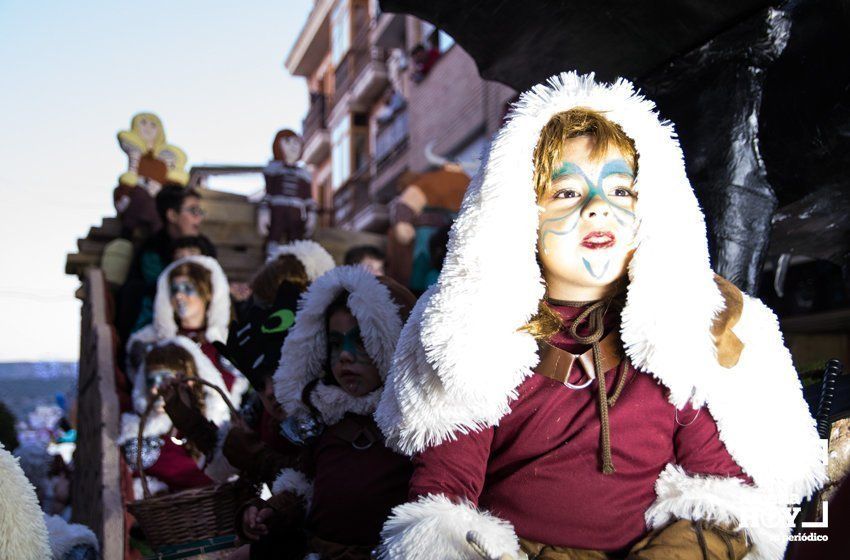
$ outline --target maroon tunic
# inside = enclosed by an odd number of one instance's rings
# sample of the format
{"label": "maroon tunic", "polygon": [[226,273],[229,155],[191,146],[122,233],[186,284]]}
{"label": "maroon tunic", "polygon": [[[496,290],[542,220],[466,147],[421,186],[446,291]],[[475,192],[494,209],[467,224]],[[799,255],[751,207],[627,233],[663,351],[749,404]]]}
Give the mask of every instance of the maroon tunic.
{"label": "maroon tunic", "polygon": [[[161,438],[163,443],[159,457],[151,467],[145,469],[145,474],[157,478],[167,485],[171,493],[191,488],[210,485],[214,482],[200,469],[194,459],[185,448],[174,443],[167,434]],[[136,472],[134,461],[130,465],[134,473]]]}
{"label": "maroon tunic", "polygon": [[[466,435],[458,434],[457,439],[427,449],[415,457],[409,497],[413,499],[429,494],[443,494],[455,500],[465,499],[511,522],[520,537],[555,546],[614,551],[630,546],[646,533],[644,513],[656,498],[654,484],[667,463],[676,463],[690,473],[747,478],[721,442],[714,419],[707,409],[677,411],[668,401],[668,391],[648,374],[629,368],[624,374],[630,377],[617,403],[609,410],[612,455],[616,473],[604,476],[600,468],[600,422],[597,404],[597,381],[584,390],[573,390],[543,375],[533,374],[518,387],[518,397],[511,405],[511,410],[496,427]],[[562,331],[549,342],[575,354],[586,350]],[[576,360],[570,375],[570,383],[581,384],[586,378]],[[606,373],[606,385],[611,396],[617,381],[616,367]],[[554,308],[568,322],[578,315],[579,308]],[[617,326],[606,316],[607,330]]]}
{"label": "maroon tunic", "polygon": [[[341,544],[373,546],[378,544],[381,528],[393,507],[406,501],[407,489],[412,467],[407,458],[394,452],[386,447],[373,418],[349,413],[341,422],[327,428],[318,439],[314,448],[310,473],[314,480],[314,490],[311,509],[308,516],[307,525],[311,533],[319,538]],[[343,424],[353,422],[373,434],[375,441],[364,449],[357,449],[342,433]]]}

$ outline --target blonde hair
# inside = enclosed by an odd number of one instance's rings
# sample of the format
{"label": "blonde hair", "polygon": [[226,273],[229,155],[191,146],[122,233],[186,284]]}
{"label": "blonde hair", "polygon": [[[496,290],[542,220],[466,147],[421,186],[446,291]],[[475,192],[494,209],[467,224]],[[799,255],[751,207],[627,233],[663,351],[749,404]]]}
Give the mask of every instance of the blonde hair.
{"label": "blonde hair", "polygon": [[140,129],[141,129],[140,123],[143,119],[154,122],[157,126],[157,134],[154,141],[153,150],[156,151],[166,143],[165,134],[161,119],[156,115],[152,113],[147,113],[143,112],[133,116],[131,120],[131,131],[141,139]]}
{"label": "blonde hair", "polygon": [[[577,107],[553,116],[542,129],[533,156],[534,165],[533,184],[538,202],[551,184],[553,174],[560,164],[563,157],[564,145],[568,139],[584,136],[590,137],[593,141],[589,159],[597,159],[603,156],[611,146],[616,147],[632,167],[636,177],[638,169],[638,154],[634,142],[622,129],[618,124],[606,118],[602,112],[583,107]],[[536,339],[548,339],[563,327],[560,317],[549,308],[545,301],[540,300],[536,314],[520,329],[530,333]]]}
{"label": "blonde hair", "polygon": [[309,286],[310,282],[304,266],[298,258],[293,255],[285,254],[271,261],[262,267],[254,277],[251,283],[252,292],[257,299],[266,304],[274,303],[278,290],[283,282],[289,282],[295,285],[303,292]]}
{"label": "blonde hair", "polygon": [[173,268],[169,274],[169,282],[180,276],[187,276],[195,286],[199,295],[207,307],[208,307],[212,299],[212,282],[210,270],[203,266],[194,262],[185,262]]}
{"label": "blonde hair", "polygon": [[563,151],[566,140],[582,136],[587,136],[594,140],[590,154],[590,159],[599,159],[612,146],[618,149],[637,174],[638,156],[634,141],[628,137],[619,125],[605,117],[602,113],[582,106],[554,115],[543,128],[534,151],[534,171],[533,182],[538,201],[550,184],[552,176],[563,158]]}

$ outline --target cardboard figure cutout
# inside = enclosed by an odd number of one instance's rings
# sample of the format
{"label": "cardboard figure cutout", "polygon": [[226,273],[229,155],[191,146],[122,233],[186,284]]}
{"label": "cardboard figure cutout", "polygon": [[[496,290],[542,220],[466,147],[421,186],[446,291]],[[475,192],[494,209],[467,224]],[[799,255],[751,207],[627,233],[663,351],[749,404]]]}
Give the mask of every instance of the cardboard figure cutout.
{"label": "cardboard figure cutout", "polygon": [[388,236],[388,275],[408,286],[415,292],[422,292],[432,284],[438,271],[433,267],[429,241],[435,232],[450,225],[456,216],[470,179],[461,166],[453,163],[446,163],[439,169],[412,178],[393,202],[391,209],[391,226]]}
{"label": "cardboard figure cutout", "polygon": [[272,146],[273,158],[264,170],[266,193],[261,203],[258,218],[258,226],[260,233],[267,236],[267,249],[270,253],[281,243],[289,243],[312,236],[316,223],[316,202],[312,199],[311,186],[311,178],[303,163],[299,162],[303,148],[303,139],[291,130],[285,129],[277,133]]}
{"label": "cardboard figure cutout", "polygon": [[179,148],[167,143],[164,128],[159,117],[151,113],[138,113],[132,117],[130,130],[120,131],[117,136],[120,147],[128,155],[128,168],[119,178],[119,184],[113,192],[114,203],[126,233],[132,233],[140,230],[143,235],[153,233],[161,227],[161,221],[155,209],[154,198],[164,184],[169,183],[184,186],[188,183],[189,176],[185,169],[188,156]]}

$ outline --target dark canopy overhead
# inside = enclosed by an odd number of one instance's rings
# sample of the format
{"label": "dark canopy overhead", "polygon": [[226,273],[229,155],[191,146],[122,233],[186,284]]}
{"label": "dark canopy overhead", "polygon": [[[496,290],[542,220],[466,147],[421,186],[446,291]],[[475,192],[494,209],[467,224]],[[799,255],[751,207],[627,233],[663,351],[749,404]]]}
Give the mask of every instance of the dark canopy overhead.
{"label": "dark canopy overhead", "polygon": [[482,78],[501,82],[521,91],[553,74],[566,70],[594,71],[606,81],[619,76],[634,78],[642,77],[669,60],[696,47],[760,9],[775,3],[762,0],[571,0],[428,0],[379,0],[383,11],[410,14],[430,22],[447,32],[476,60]]}

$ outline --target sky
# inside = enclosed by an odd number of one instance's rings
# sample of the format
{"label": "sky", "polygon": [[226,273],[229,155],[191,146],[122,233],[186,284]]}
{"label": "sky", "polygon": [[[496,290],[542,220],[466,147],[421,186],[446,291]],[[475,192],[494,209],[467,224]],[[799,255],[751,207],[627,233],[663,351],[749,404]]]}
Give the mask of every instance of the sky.
{"label": "sky", "polygon": [[305,79],[291,76],[282,65],[313,4],[312,0],[174,1],[117,2],[0,0],[0,183],[0,361],[76,361],[79,356],[80,302],[73,297],[80,280],[64,274],[65,255],[76,250],[76,239],[85,237],[90,227],[115,214],[111,196],[118,176],[127,168],[126,156],[117,145],[116,132],[129,128],[132,114],[151,110],[162,118],[168,141],[188,153],[189,166],[204,163],[263,164],[270,156],[270,145],[276,131],[287,126],[299,131],[309,103]]}

